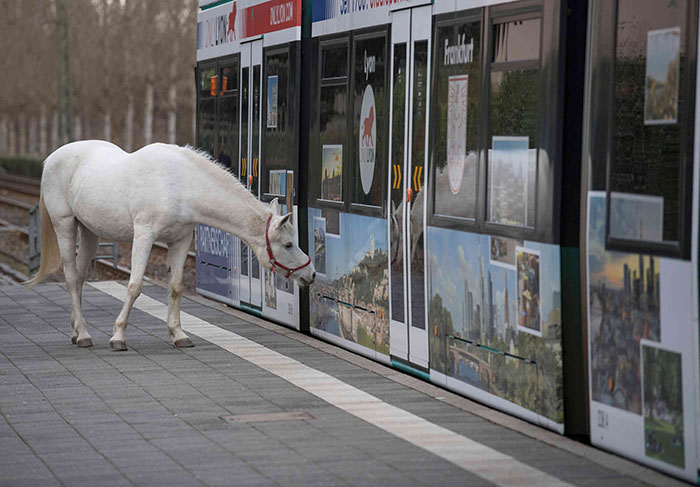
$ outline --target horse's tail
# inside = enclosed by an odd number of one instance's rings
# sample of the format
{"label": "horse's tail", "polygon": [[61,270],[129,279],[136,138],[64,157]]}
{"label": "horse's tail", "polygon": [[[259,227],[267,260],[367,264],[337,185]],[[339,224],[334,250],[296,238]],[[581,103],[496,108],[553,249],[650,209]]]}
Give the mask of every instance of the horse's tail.
{"label": "horse's tail", "polygon": [[55,230],[45,204],[42,187],[40,195],[40,200],[39,205],[40,209],[41,229],[41,252],[40,267],[37,273],[28,281],[24,283],[31,288],[46,279],[46,277],[58,269],[61,264],[61,257]]}

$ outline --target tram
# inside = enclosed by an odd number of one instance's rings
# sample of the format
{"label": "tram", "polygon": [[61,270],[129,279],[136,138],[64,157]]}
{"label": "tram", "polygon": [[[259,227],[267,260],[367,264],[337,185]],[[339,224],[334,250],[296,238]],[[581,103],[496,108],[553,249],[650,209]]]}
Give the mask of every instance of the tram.
{"label": "tram", "polygon": [[318,337],[554,431],[592,443],[694,483],[700,468],[700,348],[698,286],[698,129],[696,122],[698,4],[687,0],[596,0],[569,2],[562,0],[327,0],[308,2],[297,0],[200,1],[197,36],[197,145],[213,154],[264,202],[279,197],[284,211],[293,213],[301,244],[314,262],[317,280],[308,290],[264,270],[244,243],[216,228],[197,227],[197,289],[200,293]]}

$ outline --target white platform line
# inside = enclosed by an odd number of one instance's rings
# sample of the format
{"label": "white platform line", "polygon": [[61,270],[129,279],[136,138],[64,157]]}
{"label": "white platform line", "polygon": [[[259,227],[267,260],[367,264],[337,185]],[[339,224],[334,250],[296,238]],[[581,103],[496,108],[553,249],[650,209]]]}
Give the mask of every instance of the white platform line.
{"label": "white platform line", "polygon": [[[218,327],[187,313],[181,312],[181,321],[183,329],[232,353],[322,399],[330,404],[450,462],[497,485],[555,487],[572,486],[566,482],[519,461],[510,456],[430,422],[414,414],[389,404],[374,396],[345,383],[327,374],[312,368],[230,331]],[[162,320],[167,320],[167,305],[142,294],[135,303],[136,308]],[[116,282],[105,281],[89,283],[93,287],[120,300],[126,299],[126,287]]]}

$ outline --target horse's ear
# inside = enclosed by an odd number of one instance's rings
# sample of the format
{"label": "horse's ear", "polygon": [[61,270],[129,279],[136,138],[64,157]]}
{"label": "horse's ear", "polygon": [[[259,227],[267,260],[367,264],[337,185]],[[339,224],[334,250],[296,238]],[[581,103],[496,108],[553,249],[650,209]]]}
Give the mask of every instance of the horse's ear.
{"label": "horse's ear", "polygon": [[279,224],[281,226],[287,223],[288,222],[290,222],[292,215],[292,213],[290,212],[283,216]]}
{"label": "horse's ear", "polygon": [[278,198],[274,198],[269,204],[269,207],[275,216],[276,215],[279,213],[279,203]]}

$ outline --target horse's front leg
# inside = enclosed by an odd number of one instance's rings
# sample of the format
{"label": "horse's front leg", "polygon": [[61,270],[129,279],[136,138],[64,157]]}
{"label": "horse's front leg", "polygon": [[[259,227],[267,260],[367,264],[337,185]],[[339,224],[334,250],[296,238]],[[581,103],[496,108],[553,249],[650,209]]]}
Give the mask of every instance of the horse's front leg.
{"label": "horse's front leg", "polygon": [[127,297],[121,311],[116,320],[113,331],[113,336],[110,340],[110,345],[114,350],[121,351],[127,350],[125,338],[125,330],[127,325],[127,321],[132,307],[137,297],[141,294],[143,278],[150,253],[154,240],[153,232],[149,228],[143,227],[136,227],[134,230],[134,237],[132,245],[131,264],[131,274],[127,290]]}
{"label": "horse's front leg", "polygon": [[186,237],[168,244],[168,264],[170,273],[169,294],[168,319],[168,325],[169,333],[174,345],[179,348],[188,347],[193,347],[194,345],[182,329],[180,319],[180,312],[181,298],[183,287],[183,278],[184,266],[192,239],[191,231]]}

